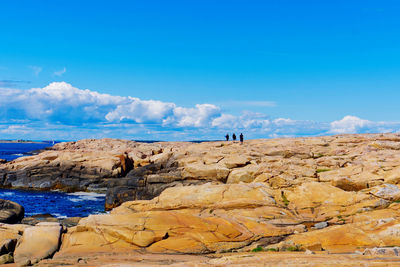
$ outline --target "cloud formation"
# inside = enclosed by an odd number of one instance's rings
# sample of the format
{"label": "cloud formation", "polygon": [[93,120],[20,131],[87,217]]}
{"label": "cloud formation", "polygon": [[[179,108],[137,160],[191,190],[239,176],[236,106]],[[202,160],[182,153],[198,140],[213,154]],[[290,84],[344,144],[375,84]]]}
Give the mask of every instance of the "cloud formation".
{"label": "cloud formation", "polygon": [[56,71],[53,73],[55,76],[62,76],[65,72],[66,74],[67,69],[66,71],[66,67],[65,66],[62,70]]}
{"label": "cloud formation", "polygon": [[348,115],[344,117],[344,118],[340,120],[334,121],[330,124],[330,129],[329,133],[338,134],[344,134],[367,133],[379,133],[392,132],[396,132],[400,131],[400,122],[375,122]]}
{"label": "cloud formation", "polygon": [[58,139],[69,140],[73,139],[109,137],[122,138],[167,140],[219,139],[227,132],[243,132],[249,138],[265,138],[285,136],[302,136],[372,132],[396,132],[400,130],[400,123],[394,122],[373,122],[353,116],[346,116],[342,119],[330,123],[310,121],[301,121],[288,118],[271,118],[265,114],[250,112],[243,112],[239,115],[225,113],[216,105],[204,103],[189,107],[183,107],[170,102],[164,102],[157,100],[144,100],[137,98],[104,94],[86,89],[82,90],[64,82],[54,82],[45,87],[26,90],[7,88],[0,89],[0,132],[4,138],[49,139]]}

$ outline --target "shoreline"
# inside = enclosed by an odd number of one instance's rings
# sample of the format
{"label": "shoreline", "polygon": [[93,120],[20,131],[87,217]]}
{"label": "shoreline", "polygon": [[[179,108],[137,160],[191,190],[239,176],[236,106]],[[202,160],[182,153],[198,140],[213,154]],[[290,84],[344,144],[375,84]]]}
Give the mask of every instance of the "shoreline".
{"label": "shoreline", "polygon": [[[399,243],[400,238],[391,234],[400,224],[400,136],[396,134],[366,134],[316,137],[245,140],[244,144],[223,141],[196,143],[179,142],[139,143],[127,140],[109,139],[94,139],[58,144],[53,149],[25,159],[0,165],[1,186],[13,191],[16,187],[28,191],[50,191],[55,189],[78,192],[68,196],[74,198],[72,202],[54,201],[52,214],[78,203],[79,209],[86,208],[78,198],[91,198],[89,191],[107,188],[105,206],[108,213],[94,214],[63,223],[68,225],[65,231],[60,228],[59,218],[43,218],[52,222],[42,222],[16,235],[15,239],[21,240],[15,252],[17,263],[20,255],[19,248],[24,245],[32,250],[31,239],[24,239],[34,230],[39,237],[45,226],[54,229],[54,251],[58,251],[50,262],[60,260],[65,256],[77,261],[76,253],[113,253],[118,250],[123,255],[125,249],[143,254],[217,255],[222,252],[233,252],[232,256],[205,262],[215,264],[241,261],[240,255],[254,255],[254,264],[259,260],[265,260],[262,255],[276,255],[278,263],[288,252],[318,261],[320,253],[371,253],[358,256],[360,261],[364,260],[372,253],[385,253],[386,257],[391,255],[394,246]],[[27,218],[27,222],[36,224],[39,219]],[[344,236],[341,241],[336,236]]]}
{"label": "shoreline", "polygon": [[15,143],[31,144],[48,144],[52,142],[53,141],[40,141],[24,140],[0,140],[0,143],[10,143],[17,144]]}

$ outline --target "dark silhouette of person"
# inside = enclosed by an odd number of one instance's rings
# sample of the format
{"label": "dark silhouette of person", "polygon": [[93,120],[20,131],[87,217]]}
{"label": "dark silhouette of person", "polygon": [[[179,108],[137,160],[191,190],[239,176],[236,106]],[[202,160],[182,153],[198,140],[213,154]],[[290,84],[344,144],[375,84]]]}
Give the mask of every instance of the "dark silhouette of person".
{"label": "dark silhouette of person", "polygon": [[226,141],[229,141],[229,134],[226,134],[225,139],[226,137]]}
{"label": "dark silhouette of person", "polygon": [[233,141],[236,141],[236,136],[234,132],[232,136]]}
{"label": "dark silhouette of person", "polygon": [[242,132],[239,137],[240,139],[240,143],[243,144],[243,142],[244,138]]}

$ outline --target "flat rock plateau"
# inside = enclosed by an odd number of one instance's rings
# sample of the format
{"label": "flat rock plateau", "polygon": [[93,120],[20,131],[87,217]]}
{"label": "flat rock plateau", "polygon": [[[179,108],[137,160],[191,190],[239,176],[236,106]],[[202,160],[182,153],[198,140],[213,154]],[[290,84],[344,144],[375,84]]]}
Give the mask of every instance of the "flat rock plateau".
{"label": "flat rock plateau", "polygon": [[149,144],[115,139],[87,140],[57,144],[39,154],[0,164],[0,186],[23,189],[107,192],[105,208],[111,211],[107,214],[92,215],[81,219],[74,227],[65,227],[56,222],[42,222],[35,225],[0,224],[0,262],[14,262],[18,265],[58,266],[62,265],[117,266],[173,265],[178,266],[229,266],[234,265],[267,266],[272,265],[295,266],[360,266],[400,266],[400,216],[400,134],[364,134],[318,137],[246,140],[243,145],[238,142],[206,142],[197,144],[188,142],[162,142]]}

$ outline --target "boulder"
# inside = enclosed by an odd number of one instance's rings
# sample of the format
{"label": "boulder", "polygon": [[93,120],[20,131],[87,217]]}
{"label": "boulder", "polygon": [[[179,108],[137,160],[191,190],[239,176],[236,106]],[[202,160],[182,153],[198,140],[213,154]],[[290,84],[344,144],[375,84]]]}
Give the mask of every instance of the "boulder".
{"label": "boulder", "polygon": [[228,177],[227,182],[228,183],[236,183],[243,182],[248,183],[254,181],[255,178],[260,168],[257,164],[251,164],[241,168],[237,168],[231,171]]}
{"label": "boulder", "polygon": [[250,163],[250,161],[251,157],[243,155],[232,155],[228,157],[224,157],[221,162],[228,168],[230,169],[243,167]]}
{"label": "boulder", "polygon": [[392,201],[396,201],[400,200],[400,190],[398,185],[388,184],[383,184],[374,187],[367,191],[369,193],[373,195],[383,199]]}
{"label": "boulder", "polygon": [[230,170],[221,164],[212,164],[208,165],[201,163],[193,163],[186,166],[185,167],[182,172],[182,176],[185,180],[189,178],[194,179],[213,180],[225,182],[230,172]]}
{"label": "boulder", "polygon": [[29,227],[25,229],[21,238],[18,242],[17,246],[14,253],[14,259],[16,263],[21,263],[21,264],[29,262],[33,265],[43,259],[50,257],[57,251],[60,245],[60,239],[62,230],[62,226],[58,223],[52,222],[41,222],[34,226]]}
{"label": "boulder", "polygon": [[3,223],[9,223],[11,224],[20,222],[24,217],[24,207],[12,201],[0,199],[0,222]]}
{"label": "boulder", "polygon": [[328,223],[326,222],[319,222],[321,223],[316,223],[314,226],[315,229],[322,229],[328,227]]}

